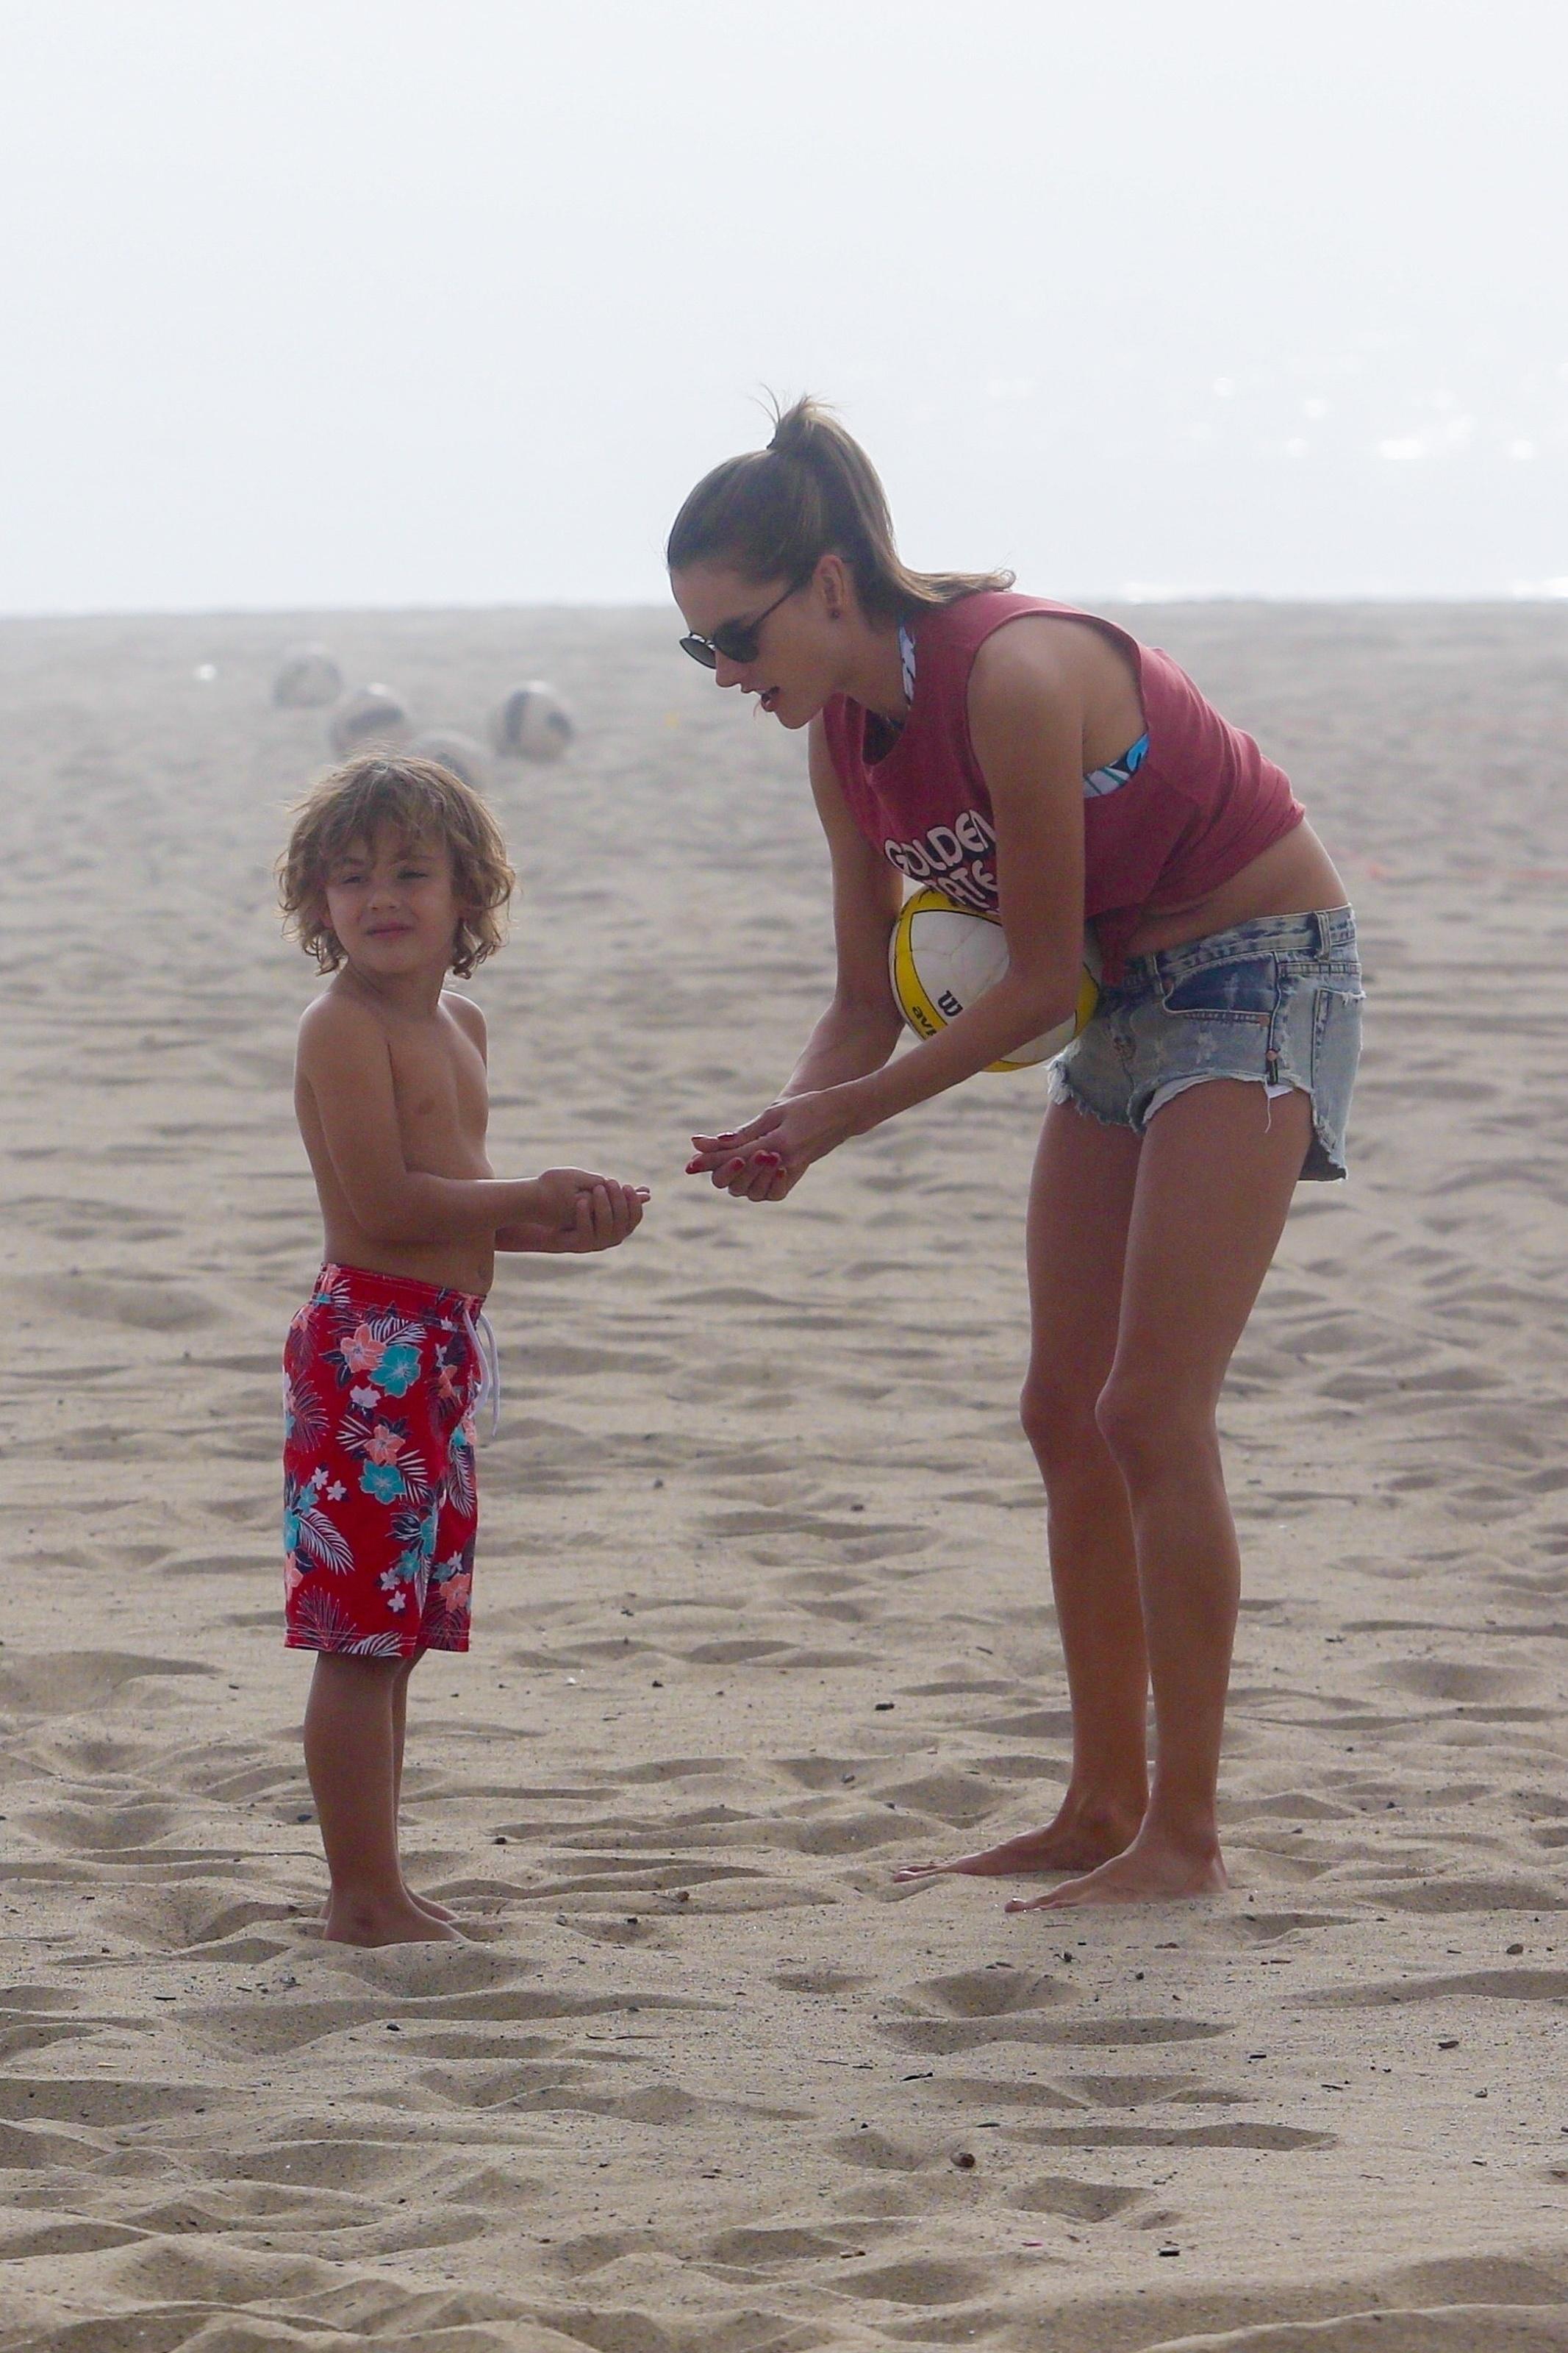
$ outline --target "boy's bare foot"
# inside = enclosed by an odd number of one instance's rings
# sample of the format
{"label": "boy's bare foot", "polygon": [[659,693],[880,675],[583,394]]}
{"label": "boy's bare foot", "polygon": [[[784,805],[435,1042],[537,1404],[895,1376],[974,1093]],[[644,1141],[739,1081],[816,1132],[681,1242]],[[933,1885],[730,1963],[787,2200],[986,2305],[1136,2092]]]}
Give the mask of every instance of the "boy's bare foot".
{"label": "boy's bare foot", "polygon": [[906,1864],[894,1873],[895,1883],[910,1883],[945,1874],[981,1875],[1021,1875],[1061,1872],[1089,1873],[1121,1853],[1136,1838],[1142,1810],[1068,1800],[1049,1825],[981,1850],[938,1861]]}
{"label": "boy's bare foot", "polygon": [[334,1894],[329,1901],[323,1934],[326,1940],[370,1947],[410,1942],[464,1942],[451,1923],[435,1918],[405,1895],[385,1899]]}
{"label": "boy's bare foot", "polygon": [[1082,1877],[1072,1880],[1035,1898],[1012,1898],[1004,1907],[1008,1913],[1053,1908],[1077,1908],[1100,1905],[1188,1900],[1226,1891],[1229,1882],[1217,1844],[1211,1840],[1182,1841],[1166,1832],[1144,1831],[1121,1853]]}

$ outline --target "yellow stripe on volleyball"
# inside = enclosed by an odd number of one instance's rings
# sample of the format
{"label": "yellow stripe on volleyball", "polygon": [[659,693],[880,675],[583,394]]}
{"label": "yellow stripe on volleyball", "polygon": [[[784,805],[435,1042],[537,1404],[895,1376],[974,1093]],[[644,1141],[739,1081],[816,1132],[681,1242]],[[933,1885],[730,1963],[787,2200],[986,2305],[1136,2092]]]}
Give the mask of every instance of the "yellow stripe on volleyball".
{"label": "yellow stripe on volleyball", "polygon": [[946,1018],[927,993],[915,965],[911,937],[913,920],[918,913],[931,912],[963,912],[939,890],[928,888],[909,897],[902,907],[894,931],[890,965],[895,997],[906,1022],[923,1039],[933,1037],[946,1025]]}
{"label": "yellow stripe on volleyball", "polygon": [[1079,1034],[1093,1018],[1098,1008],[1100,993],[1099,980],[1087,965],[1081,970],[1079,988],[1075,1011],[1075,1035]]}
{"label": "yellow stripe on volleyball", "polygon": [[[936,1035],[963,1006],[956,990],[951,992],[948,1010],[938,1001],[916,961],[913,936],[915,922],[923,914],[944,914],[1000,928],[999,915],[961,906],[937,888],[928,887],[913,892],[903,903],[889,943],[889,974],[896,1000],[906,1023],[923,1039]],[[1060,1042],[1051,1050],[1058,1052],[1089,1023],[1097,1008],[1100,992],[1096,975],[1086,961],[1082,973],[1070,1033],[1064,1023]],[[993,1071],[1010,1071],[1034,1067],[1047,1056],[1037,1053],[1024,1059],[1005,1058],[986,1067]]]}

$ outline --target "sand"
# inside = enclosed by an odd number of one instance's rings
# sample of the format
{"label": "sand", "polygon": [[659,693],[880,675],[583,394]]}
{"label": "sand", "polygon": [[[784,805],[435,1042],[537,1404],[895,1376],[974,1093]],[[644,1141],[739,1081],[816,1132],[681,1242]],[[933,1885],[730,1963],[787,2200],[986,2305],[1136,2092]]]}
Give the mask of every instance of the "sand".
{"label": "sand", "polygon": [[[836,1157],[783,1211],[742,1209],[679,1176],[688,1132],[761,1105],[822,999],[830,947],[822,866],[794,742],[748,720],[677,653],[669,614],[322,617],[4,624],[1,634],[5,1383],[0,2347],[110,2353],[292,2347],[714,2353],[959,2345],[1066,2353],[1222,2346],[1259,2353],[1478,2353],[1568,2346],[1568,1788],[1565,1784],[1568,1054],[1563,610],[1212,608],[1136,616],[1287,762],[1354,884],[1373,1000],[1350,1187],[1306,1188],[1235,1369],[1223,1416],[1247,1573],[1224,1790],[1234,1894],[1193,1908],[1007,1919],[1001,1884],[892,1885],[896,1863],[1039,1820],[1059,1786],[1068,1729],[1034,1478],[1014,1411],[1026,1341],[1020,1227],[1041,1079],[985,1077]],[[467,733],[516,677],[553,678],[582,723],[565,764],[501,770],[496,789],[526,893],[511,946],[474,985],[492,1024],[497,1166],[599,1159],[657,1188],[645,1231],[612,1258],[506,1264],[493,1303],[508,1387],[502,1436],[486,1450],[476,1650],[415,1680],[406,1840],[419,1882],[458,1908],[468,1945],[360,1954],[311,1936],[324,1882],[297,1732],[310,1663],[279,1646],[277,1350],[319,1245],[286,1082],[310,969],[279,937],[268,876],[287,796],[321,761],[323,717],[268,703],[275,655],[303,637]]]}

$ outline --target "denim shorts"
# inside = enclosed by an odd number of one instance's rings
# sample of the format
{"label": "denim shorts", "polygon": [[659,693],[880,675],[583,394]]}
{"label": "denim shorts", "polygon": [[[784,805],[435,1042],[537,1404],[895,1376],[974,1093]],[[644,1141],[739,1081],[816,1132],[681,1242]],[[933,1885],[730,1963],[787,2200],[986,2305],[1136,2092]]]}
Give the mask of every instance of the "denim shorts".
{"label": "denim shorts", "polygon": [[1342,907],[1324,912],[1259,918],[1170,949],[1128,958],[1121,982],[1103,988],[1095,1015],[1050,1070],[1050,1096],[1142,1135],[1154,1113],[1177,1094],[1211,1079],[1258,1082],[1279,1092],[1300,1088],[1311,1099],[1314,1132],[1300,1175],[1307,1180],[1344,1177],[1346,1123],[1361,1045],[1363,992],[1352,911]]}

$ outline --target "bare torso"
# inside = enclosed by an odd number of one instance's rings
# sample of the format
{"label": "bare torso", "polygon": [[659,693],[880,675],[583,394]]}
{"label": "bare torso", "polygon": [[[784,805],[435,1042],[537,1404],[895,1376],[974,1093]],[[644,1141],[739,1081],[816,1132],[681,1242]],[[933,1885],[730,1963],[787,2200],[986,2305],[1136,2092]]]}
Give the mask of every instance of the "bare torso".
{"label": "bare torso", "polygon": [[[454,1178],[485,1178],[494,1175],[487,1155],[488,1089],[480,1017],[464,997],[445,991],[434,1014],[417,1015],[376,1004],[374,1009],[387,1039],[404,1163],[409,1170]],[[415,1279],[482,1296],[493,1280],[494,1249],[489,1235],[414,1244],[374,1240],[358,1226],[331,1161],[310,1082],[301,1075],[296,1079],[296,1111],[321,1202],[326,1261]]]}
{"label": "bare torso", "polygon": [[1328,853],[1308,823],[1303,821],[1212,892],[1183,907],[1146,914],[1129,942],[1129,954],[1147,954],[1207,936],[1258,917],[1328,910],[1347,904],[1345,888]]}

